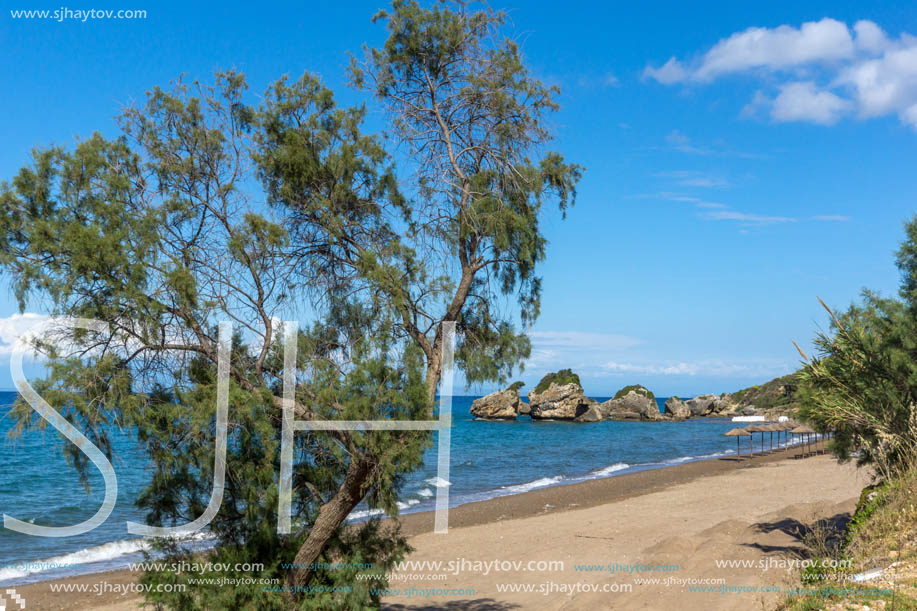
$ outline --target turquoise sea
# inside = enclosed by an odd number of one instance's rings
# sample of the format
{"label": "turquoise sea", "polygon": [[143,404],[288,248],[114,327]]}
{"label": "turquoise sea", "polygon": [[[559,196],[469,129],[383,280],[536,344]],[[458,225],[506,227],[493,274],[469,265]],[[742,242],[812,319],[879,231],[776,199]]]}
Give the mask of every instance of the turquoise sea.
{"label": "turquoise sea", "polygon": [[[726,420],[708,419],[668,422],[605,421],[597,423],[535,422],[523,417],[514,422],[475,421],[468,413],[473,397],[453,397],[453,422],[450,469],[450,506],[528,491],[536,488],[561,485],[646,469],[735,454],[735,441],[722,435],[736,424]],[[143,522],[143,515],[133,504],[149,478],[146,460],[126,431],[115,435],[115,467],[119,484],[118,505],[105,523],[87,534],[65,538],[40,538],[21,534],[0,527],[0,586],[111,569],[139,560],[144,542],[127,534],[125,520]],[[66,525],[80,522],[95,514],[103,494],[101,476],[95,473],[91,494],[86,492],[62,456],[56,431],[31,432],[11,442],[8,433],[11,423],[7,413],[16,393],[0,393],[0,513],[46,525]],[[433,509],[435,499],[436,443],[426,455],[423,468],[409,477],[400,502],[403,513]],[[82,566],[50,570],[22,570],[9,564],[30,561]],[[357,510],[351,518],[364,518],[368,512]],[[209,545],[206,537],[194,545]]]}

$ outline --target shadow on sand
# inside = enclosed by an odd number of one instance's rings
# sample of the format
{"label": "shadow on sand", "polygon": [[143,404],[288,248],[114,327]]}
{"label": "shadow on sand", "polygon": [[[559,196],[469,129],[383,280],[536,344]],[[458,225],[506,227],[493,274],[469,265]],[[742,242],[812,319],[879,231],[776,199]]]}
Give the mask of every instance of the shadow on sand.
{"label": "shadow on sand", "polygon": [[806,544],[808,539],[822,532],[828,543],[837,542],[844,536],[847,524],[851,518],[851,514],[846,512],[837,514],[831,517],[818,520],[812,526],[795,519],[787,518],[774,522],[764,522],[755,524],[754,527],[757,532],[765,534],[777,531],[784,533],[793,539],[793,543],[786,545],[768,545],[760,543],[742,543],[743,546],[756,548],[765,553],[783,552],[804,558],[811,556],[809,548]]}

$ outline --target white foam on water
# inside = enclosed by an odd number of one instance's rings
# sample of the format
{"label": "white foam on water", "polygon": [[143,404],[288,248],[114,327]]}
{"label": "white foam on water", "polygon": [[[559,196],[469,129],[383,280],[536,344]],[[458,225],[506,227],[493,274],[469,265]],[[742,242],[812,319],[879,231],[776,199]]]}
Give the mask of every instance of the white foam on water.
{"label": "white foam on water", "polygon": [[424,480],[429,484],[435,487],[439,488],[449,486],[451,485],[451,483],[439,477],[435,477]]}
{"label": "white foam on water", "polygon": [[502,486],[499,490],[503,492],[500,496],[511,494],[520,494],[535,489],[550,486],[563,480],[565,476],[557,476],[553,477],[547,477],[520,484],[507,486]]}
{"label": "white foam on water", "polygon": [[[81,565],[113,561],[121,557],[146,551],[150,549],[150,541],[144,537],[125,540],[120,540],[86,548],[71,553],[40,560],[21,561],[28,568],[22,569],[10,568],[0,569],[0,581],[20,578],[47,571],[59,572],[64,571],[67,575],[78,573],[82,571],[67,568],[74,564]],[[184,542],[212,540],[216,538],[211,533],[199,532],[189,536],[174,537],[178,540]]]}
{"label": "white foam on water", "polygon": [[[376,509],[360,510],[352,511],[347,517],[346,521],[351,522],[385,514],[384,510],[377,508]],[[403,511],[420,503],[421,501],[417,499],[411,499],[405,502],[397,502],[398,509]]]}
{"label": "white foam on water", "polygon": [[609,466],[593,471],[589,475],[593,477],[604,477],[609,475],[615,472],[620,471],[626,469],[630,467],[630,465],[626,463],[616,463]]}
{"label": "white foam on water", "polygon": [[384,511],[381,509],[372,509],[366,510],[354,511],[350,513],[347,519],[349,521],[364,519],[370,517],[384,514]]}
{"label": "white foam on water", "polygon": [[426,488],[419,491],[418,495],[425,498],[433,497],[433,493],[430,489]]}
{"label": "white foam on water", "polygon": [[684,456],[676,458],[667,460],[655,464],[664,464],[671,465],[678,464],[698,458],[694,456]]}

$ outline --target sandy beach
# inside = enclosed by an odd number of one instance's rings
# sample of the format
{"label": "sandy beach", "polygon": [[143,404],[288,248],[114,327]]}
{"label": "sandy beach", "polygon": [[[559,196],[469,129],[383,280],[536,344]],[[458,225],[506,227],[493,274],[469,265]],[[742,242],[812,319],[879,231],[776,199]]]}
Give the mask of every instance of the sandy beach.
{"label": "sandy beach", "polygon": [[[801,529],[819,519],[842,519],[853,510],[858,493],[868,482],[868,474],[823,455],[796,460],[791,451],[740,461],[729,459],[702,461],[551,488],[460,506],[450,511],[450,532],[444,535],[432,534],[432,513],[405,515],[401,521],[415,551],[407,559],[413,562],[443,562],[439,569],[429,564],[406,567],[392,579],[390,587],[409,591],[384,598],[384,608],[392,610],[425,609],[477,610],[528,609],[768,609],[783,596],[782,589],[797,582],[786,562],[802,552]],[[51,584],[129,584],[138,576],[124,570],[17,587],[31,609],[79,610],[88,609],[117,610],[140,609],[137,595],[51,592]],[[690,591],[705,586],[711,591]]]}

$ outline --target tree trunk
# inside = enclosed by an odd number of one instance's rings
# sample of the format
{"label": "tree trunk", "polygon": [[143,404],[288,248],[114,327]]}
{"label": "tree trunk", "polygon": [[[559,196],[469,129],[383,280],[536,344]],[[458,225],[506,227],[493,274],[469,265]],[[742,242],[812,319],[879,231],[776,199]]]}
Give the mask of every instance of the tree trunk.
{"label": "tree trunk", "polygon": [[[299,568],[293,569],[288,576],[288,585],[301,587],[307,585],[312,573],[310,565],[314,563],[331,538],[350,513],[362,499],[365,492],[365,488],[373,473],[374,464],[364,456],[351,464],[344,482],[332,499],[321,507],[319,514],[306,540],[297,552],[294,562]],[[435,401],[436,393],[441,374],[444,342],[441,322],[436,333],[427,367],[425,378],[426,387],[431,406]],[[460,309],[467,295],[471,276],[465,273],[452,306]]]}
{"label": "tree trunk", "polygon": [[301,587],[308,584],[312,571],[309,567],[314,563],[338,528],[362,499],[365,492],[365,484],[372,477],[374,464],[363,457],[355,460],[351,464],[344,482],[334,497],[320,508],[318,516],[306,540],[297,552],[294,561],[299,568],[293,569],[288,577],[288,585]]}
{"label": "tree trunk", "polygon": [[[441,371],[442,350],[441,345],[437,344],[434,347],[434,355],[428,364],[425,377],[425,381],[428,398],[432,407],[435,403],[437,388]],[[432,418],[432,411],[430,414]]]}

